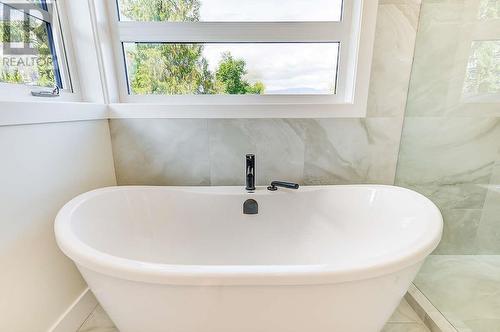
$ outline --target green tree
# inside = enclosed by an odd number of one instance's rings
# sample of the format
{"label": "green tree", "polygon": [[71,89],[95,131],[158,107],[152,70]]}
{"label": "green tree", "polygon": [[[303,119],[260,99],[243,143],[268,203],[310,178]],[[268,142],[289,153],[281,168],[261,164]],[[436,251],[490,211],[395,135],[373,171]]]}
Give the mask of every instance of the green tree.
{"label": "green tree", "polygon": [[220,83],[225,93],[232,94],[262,94],[265,89],[263,82],[257,82],[252,86],[244,77],[247,73],[245,60],[241,59],[235,59],[228,51],[222,55],[222,59],[216,72],[216,81]]}
{"label": "green tree", "polygon": [[265,86],[263,82],[258,81],[252,85],[248,91],[248,93],[253,94],[264,94],[265,90]]}
{"label": "green tree", "polygon": [[24,65],[14,66],[9,65],[10,59],[2,61],[0,75],[0,81],[10,83],[32,83],[39,86],[55,86],[55,81],[54,68],[51,54],[49,46],[46,24],[36,20],[22,21],[0,22],[0,39],[2,43],[19,42],[25,40],[26,36],[30,38],[29,43],[33,45],[37,52],[36,56],[29,55],[13,58],[13,64],[19,64],[24,63]]}
{"label": "green tree", "polygon": [[0,80],[1,82],[10,83],[22,83],[23,81],[18,69],[17,68],[11,71],[9,70],[2,70],[1,74],[0,75]]}
{"label": "green tree", "polygon": [[37,79],[37,85],[42,86],[50,86],[52,87],[56,85],[54,66],[52,55],[50,50],[48,37],[47,28],[45,23],[41,23],[34,26],[30,29],[34,37],[31,42],[34,44],[37,51],[36,63]]}
{"label": "green tree", "polygon": [[[8,22],[0,21],[0,37],[1,43],[8,43],[14,40],[22,40],[23,34],[23,27],[22,22]],[[11,83],[22,83],[23,79],[20,73],[18,68],[11,68],[7,65],[8,61],[2,59],[1,69],[0,76],[0,82]]]}
{"label": "green tree", "polygon": [[199,0],[120,0],[120,5],[121,15],[127,18],[139,21],[199,21],[200,9],[201,4]]}
{"label": "green tree", "polygon": [[[128,59],[130,75],[130,87],[133,93],[138,94],[205,94],[214,93],[213,79],[205,59],[202,56],[203,46],[194,44],[155,44],[139,43],[132,47],[126,48],[126,55]],[[199,14],[200,4],[199,0],[121,0],[121,15],[131,19],[142,21],[199,21]]]}
{"label": "green tree", "polygon": [[137,94],[188,94],[211,93],[212,85],[205,80],[211,80],[211,76],[202,55],[202,46],[182,44],[136,44],[134,49],[127,51],[127,56],[132,67],[129,66],[132,78],[130,83],[132,91]]}

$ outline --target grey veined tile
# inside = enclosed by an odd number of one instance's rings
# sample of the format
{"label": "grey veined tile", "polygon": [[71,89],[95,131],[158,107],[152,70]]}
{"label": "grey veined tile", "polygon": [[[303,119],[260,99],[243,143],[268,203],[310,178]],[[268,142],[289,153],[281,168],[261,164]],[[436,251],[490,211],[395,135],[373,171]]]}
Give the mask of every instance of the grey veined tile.
{"label": "grey veined tile", "polygon": [[456,209],[452,210],[442,210],[444,225],[443,236],[439,245],[434,254],[477,254],[477,249],[476,238],[482,213],[482,209],[474,209],[470,210],[460,209]]}
{"label": "grey veined tile", "polygon": [[396,310],[390,318],[388,322],[389,323],[421,323],[421,319],[420,318],[413,308],[409,305],[405,298],[403,299],[399,305]]}
{"label": "grey veined tile", "polygon": [[[485,93],[468,91],[471,85],[480,90],[484,89],[491,80],[487,75],[476,75],[477,72],[490,72],[490,77],[494,77],[495,51],[493,45],[497,42],[485,40],[470,42],[477,39],[472,33],[479,28],[487,29],[487,25],[479,20],[479,0],[463,0],[449,1],[434,0],[423,2],[420,14],[420,21],[416,43],[414,60],[406,113],[406,117],[435,116],[500,116],[500,110],[497,103],[485,100],[483,96],[494,92]],[[474,60],[479,55],[483,60],[479,62]],[[470,72],[468,68],[476,68]]]}
{"label": "grey veined tile", "polygon": [[396,184],[416,191],[431,199],[441,210],[452,210],[459,209],[463,210],[476,209],[480,209],[484,203],[487,192],[485,185],[489,179],[488,166],[483,169],[479,170],[478,174],[472,174],[469,179],[459,179],[460,175],[452,175],[438,179],[429,183],[412,183],[401,181],[397,177]]}
{"label": "grey veined tile", "polygon": [[199,119],[128,119],[126,120],[111,120],[110,123],[117,180],[120,185],[132,184],[149,185],[210,185],[208,139],[207,120]]}
{"label": "grey veined tile", "polygon": [[498,327],[500,307],[500,263],[500,255],[431,255],[427,259],[416,279],[415,284],[444,315],[455,326],[461,331],[486,332],[493,332],[498,331]]}
{"label": "grey veined tile", "polygon": [[441,117],[431,118],[406,118],[403,131],[396,183],[416,190],[430,198],[443,210],[460,209],[482,209],[490,179],[500,143],[500,118],[447,118]]}
{"label": "grey veined tile", "polygon": [[393,184],[396,165],[401,127],[401,118],[368,118],[366,119],[340,119],[292,120],[295,130],[303,137],[306,145],[305,151],[304,181],[308,184],[341,184],[366,183]]}
{"label": "grey veined tile", "polygon": [[476,240],[479,253],[500,255],[500,163],[497,163],[488,186],[488,190],[477,234]]}
{"label": "grey veined tile", "polygon": [[414,60],[407,105],[406,116],[435,116],[444,115],[447,105],[447,97],[451,82],[460,81],[460,75],[455,70],[455,57],[459,47],[459,41],[456,35],[459,24],[452,14],[457,10],[450,12],[452,5],[439,6],[441,5],[423,3],[420,15],[420,24],[416,42]]}
{"label": "grey veined tile", "polygon": [[293,128],[289,120],[275,119],[222,119],[220,120],[209,120],[210,154],[210,176],[212,185],[243,185],[245,180],[245,154],[250,153],[256,154],[256,181],[258,185],[267,185],[273,180],[279,180],[303,183],[304,155],[304,143],[301,137]]}
{"label": "grey veined tile", "polygon": [[497,195],[497,205],[493,206],[489,206],[483,210],[483,213],[480,220],[477,232],[476,241],[477,253],[483,254],[500,255],[500,203],[498,199],[498,196],[500,196],[500,192],[498,192]]}
{"label": "grey veined tile", "polygon": [[407,4],[408,0],[399,0],[394,3],[382,4],[378,7],[377,23],[371,72],[370,88],[368,100],[368,116],[372,117],[379,116],[403,116],[405,109],[415,44],[420,6],[419,4]]}

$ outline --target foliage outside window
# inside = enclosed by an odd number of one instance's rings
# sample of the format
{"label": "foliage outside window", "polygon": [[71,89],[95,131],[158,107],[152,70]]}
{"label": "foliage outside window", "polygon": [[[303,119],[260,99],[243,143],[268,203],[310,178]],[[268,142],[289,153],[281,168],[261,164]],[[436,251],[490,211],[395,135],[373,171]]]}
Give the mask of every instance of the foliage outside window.
{"label": "foliage outside window", "polygon": [[[32,14],[35,9],[40,8],[40,12],[47,13],[49,8],[45,2],[42,2],[38,5],[30,5],[25,2],[14,3],[10,2],[9,5],[0,3],[0,39],[2,44],[0,49],[2,60],[0,67],[0,82],[7,83],[25,84],[39,86],[52,87],[56,85],[62,87],[57,61],[50,22],[45,21]],[[41,7],[43,4],[45,8]]]}
{"label": "foliage outside window", "polygon": [[[247,73],[245,60],[236,59],[229,53],[224,54],[223,59],[215,73],[209,70],[207,61],[203,56],[203,46],[194,44],[134,44],[135,48],[130,46],[124,48],[128,62],[132,64],[129,70],[129,75],[131,76],[129,88],[133,94],[233,94],[262,93],[265,88],[262,82],[249,83],[244,77]],[[122,15],[136,20],[147,21],[199,21],[200,0],[169,1],[157,0],[152,1],[136,0],[127,0],[122,2]]]}
{"label": "foliage outside window", "polygon": [[486,20],[500,19],[500,0],[480,0],[479,5],[479,19]]}
{"label": "foliage outside window", "polygon": [[476,41],[472,43],[471,50],[471,54],[468,63],[463,92],[465,96],[469,97],[489,95],[500,94],[500,41]]}

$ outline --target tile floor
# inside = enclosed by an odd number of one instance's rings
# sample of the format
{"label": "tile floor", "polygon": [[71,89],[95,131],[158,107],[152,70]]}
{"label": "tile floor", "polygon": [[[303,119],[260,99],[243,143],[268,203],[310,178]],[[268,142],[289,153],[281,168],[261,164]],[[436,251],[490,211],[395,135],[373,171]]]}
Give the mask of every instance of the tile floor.
{"label": "tile floor", "polygon": [[500,255],[430,255],[416,278],[415,284],[433,304],[455,327],[460,332],[500,332]]}
{"label": "tile floor", "polygon": [[[429,332],[422,321],[405,300],[403,300],[395,312],[382,332]],[[100,305],[95,310],[82,326],[78,332],[119,332]]]}
{"label": "tile floor", "polygon": [[[444,316],[455,326],[459,332],[500,332],[500,255],[431,255],[427,260],[416,279],[415,284]],[[429,332],[422,321],[404,299],[382,332]],[[82,326],[79,332],[119,332],[99,305],[93,313]]]}

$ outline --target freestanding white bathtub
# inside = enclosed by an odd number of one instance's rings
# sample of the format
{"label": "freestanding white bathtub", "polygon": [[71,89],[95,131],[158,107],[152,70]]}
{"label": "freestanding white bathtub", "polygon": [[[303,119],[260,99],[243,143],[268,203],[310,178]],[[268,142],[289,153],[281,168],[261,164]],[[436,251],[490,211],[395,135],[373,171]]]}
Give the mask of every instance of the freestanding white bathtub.
{"label": "freestanding white bathtub", "polygon": [[[303,187],[296,191],[281,189],[272,193],[261,187],[251,195],[239,187],[117,187],[99,189],[79,196],[65,205],[57,216],[55,230],[58,243],[65,254],[74,260],[93,292],[121,332],[375,332],[381,329],[402,298],[426,256],[438,245],[442,231],[442,216],[431,201],[413,191],[391,186],[356,185]],[[251,197],[259,203],[259,215],[246,215],[242,213],[243,202]]]}

